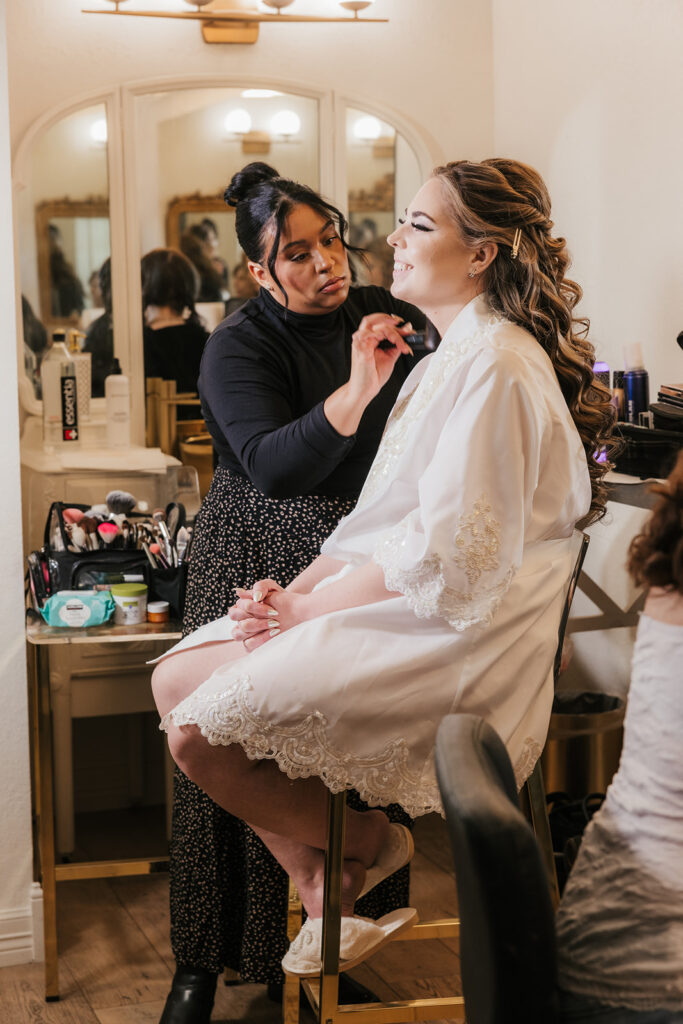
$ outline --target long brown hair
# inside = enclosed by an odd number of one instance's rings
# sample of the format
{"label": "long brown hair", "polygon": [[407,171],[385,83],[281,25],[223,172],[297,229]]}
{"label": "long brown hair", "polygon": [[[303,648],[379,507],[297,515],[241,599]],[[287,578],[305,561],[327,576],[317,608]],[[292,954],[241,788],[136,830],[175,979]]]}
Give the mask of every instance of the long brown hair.
{"label": "long brown hair", "polygon": [[664,587],[683,594],[683,452],[679,452],[675,467],[665,481],[651,485],[649,490],[660,497],[642,531],[633,540],[629,548],[627,568],[638,585]]}
{"label": "long brown hair", "polygon": [[[479,163],[456,161],[434,169],[433,175],[441,182],[450,210],[466,244],[474,249],[489,241],[498,244],[498,254],[483,275],[486,294],[493,310],[532,333],[550,357],[564,397],[584,447],[591,481],[592,498],[589,512],[579,525],[585,526],[604,516],[607,491],[602,479],[610,466],[608,459],[617,447],[611,439],[614,422],[614,411],[607,388],[593,375],[594,348],[587,338],[589,320],[572,315],[583,293],[579,285],[565,276],[570,260],[564,238],[552,236],[550,196],[540,175],[533,168],[511,159],[490,159]],[[513,256],[516,229],[520,229],[518,251]],[[597,455],[604,452],[603,461],[597,462]]]}

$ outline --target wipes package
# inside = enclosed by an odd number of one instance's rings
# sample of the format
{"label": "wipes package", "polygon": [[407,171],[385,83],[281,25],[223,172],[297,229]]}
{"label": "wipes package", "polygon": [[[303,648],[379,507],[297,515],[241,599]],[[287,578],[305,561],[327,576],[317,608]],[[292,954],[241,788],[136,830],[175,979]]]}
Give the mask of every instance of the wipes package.
{"label": "wipes package", "polygon": [[115,603],[110,591],[79,590],[75,591],[60,591],[49,597],[40,611],[48,625],[63,627],[82,627],[98,625],[107,621],[114,613]]}

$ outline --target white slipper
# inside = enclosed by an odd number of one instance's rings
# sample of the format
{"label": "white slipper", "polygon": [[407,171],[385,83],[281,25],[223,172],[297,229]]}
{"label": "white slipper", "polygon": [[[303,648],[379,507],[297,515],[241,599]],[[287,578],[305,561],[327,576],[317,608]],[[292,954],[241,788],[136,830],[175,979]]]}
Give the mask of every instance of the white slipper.
{"label": "white slipper", "polygon": [[403,825],[396,823],[391,823],[389,838],[373,865],[367,869],[365,882],[356,900],[360,899],[381,882],[410,862],[414,855],[414,843],[411,832]]}
{"label": "white slipper", "polygon": [[[341,918],[339,971],[342,972],[360,964],[394,937],[417,922],[418,918],[417,911],[412,908],[402,908],[386,915],[376,921],[356,916]],[[291,944],[281,964],[285,972],[301,977],[314,977],[320,974],[321,968],[322,918],[308,918]]]}

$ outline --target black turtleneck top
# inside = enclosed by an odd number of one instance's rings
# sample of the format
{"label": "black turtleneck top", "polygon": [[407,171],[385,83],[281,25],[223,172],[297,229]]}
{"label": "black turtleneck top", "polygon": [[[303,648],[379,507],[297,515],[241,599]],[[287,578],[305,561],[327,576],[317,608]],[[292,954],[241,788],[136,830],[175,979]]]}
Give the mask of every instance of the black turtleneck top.
{"label": "black turtleneck top", "polygon": [[394,299],[388,291],[377,287],[353,288],[339,310],[317,316],[287,312],[265,289],[220,324],[206,342],[198,383],[203,415],[213,439],[220,465],[247,477],[267,497],[280,498],[309,494],[357,497],[376,453],[387,418],[402,384],[415,363],[414,357],[400,356],[388,382],[366,408],[355,436],[342,437],[326,419],[322,405],[327,397],[348,380],[350,374],[352,335],[365,315],[379,312],[396,313],[420,331],[425,325],[424,315],[412,305]]}

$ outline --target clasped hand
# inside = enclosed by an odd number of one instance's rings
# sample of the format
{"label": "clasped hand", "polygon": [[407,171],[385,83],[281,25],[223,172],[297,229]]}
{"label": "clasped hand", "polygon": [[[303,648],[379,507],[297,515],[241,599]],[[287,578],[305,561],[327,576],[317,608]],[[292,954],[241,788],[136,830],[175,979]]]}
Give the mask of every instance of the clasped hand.
{"label": "clasped hand", "polygon": [[251,590],[236,588],[239,600],[229,610],[229,617],[239,624],[233,631],[233,639],[242,642],[247,651],[251,652],[264,643],[305,619],[304,608],[306,595],[288,592],[273,580],[268,579],[255,583]]}

